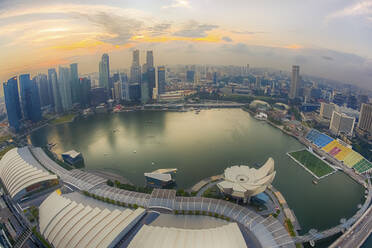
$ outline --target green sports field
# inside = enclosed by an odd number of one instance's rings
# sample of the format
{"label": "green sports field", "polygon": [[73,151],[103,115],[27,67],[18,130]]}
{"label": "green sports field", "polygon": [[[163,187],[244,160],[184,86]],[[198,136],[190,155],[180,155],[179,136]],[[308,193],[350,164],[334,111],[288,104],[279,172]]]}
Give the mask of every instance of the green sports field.
{"label": "green sports field", "polygon": [[334,171],[334,169],[333,168],[310,152],[306,150],[300,150],[302,151],[298,151],[289,153],[289,155],[290,155],[298,161],[305,167],[315,174],[317,177],[321,177],[330,173]]}

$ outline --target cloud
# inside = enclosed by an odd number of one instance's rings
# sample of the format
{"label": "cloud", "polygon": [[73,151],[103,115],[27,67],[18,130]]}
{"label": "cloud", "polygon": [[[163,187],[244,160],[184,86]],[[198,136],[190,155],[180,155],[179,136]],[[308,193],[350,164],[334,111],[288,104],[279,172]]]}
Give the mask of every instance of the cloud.
{"label": "cloud", "polygon": [[148,28],[147,27],[147,31],[153,36],[157,36],[164,35],[169,33],[169,29],[171,28],[171,24],[169,23],[160,23]]}
{"label": "cloud", "polygon": [[344,17],[349,16],[360,16],[365,15],[370,16],[372,13],[372,1],[370,0],[364,0],[349,6],[343,9],[332,13],[326,17],[326,20],[330,20],[331,19]]}
{"label": "cloud", "polygon": [[189,1],[187,0],[172,0],[172,2],[168,5],[163,6],[162,8],[166,9],[173,8],[190,8],[191,6]]}
{"label": "cloud", "polygon": [[192,20],[187,23],[183,25],[183,27],[179,30],[173,33],[174,36],[187,37],[194,38],[201,37],[205,37],[207,36],[207,32],[217,28],[219,27],[217,25],[205,24],[201,24],[193,20]]}
{"label": "cloud", "polygon": [[135,34],[143,29],[144,24],[142,21],[126,17],[104,12],[99,12],[99,13],[88,15],[84,15],[80,14],[77,18],[84,18],[95,25],[102,28],[106,33],[99,35],[101,36],[96,37],[101,41],[117,45],[125,44]]}
{"label": "cloud", "polygon": [[250,50],[246,44],[242,43],[238,43],[236,44],[228,44],[230,45],[225,44],[221,46],[222,49],[227,52],[235,53],[240,54],[245,53],[249,53],[250,51]]}
{"label": "cloud", "polygon": [[329,56],[320,56],[325,60],[329,60],[329,61],[333,60],[333,58]]}
{"label": "cloud", "polygon": [[264,34],[268,32],[262,32],[246,31],[234,30],[230,32],[233,32],[231,33],[240,34],[245,34],[249,35]]}
{"label": "cloud", "polygon": [[225,36],[221,38],[223,39],[222,40],[226,41],[227,42],[232,42],[233,41],[230,37],[226,36]]}

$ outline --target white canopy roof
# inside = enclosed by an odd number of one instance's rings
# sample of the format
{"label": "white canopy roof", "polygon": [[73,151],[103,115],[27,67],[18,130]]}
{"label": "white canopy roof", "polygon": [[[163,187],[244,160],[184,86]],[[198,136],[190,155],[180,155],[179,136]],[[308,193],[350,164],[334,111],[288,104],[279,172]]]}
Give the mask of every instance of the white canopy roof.
{"label": "white canopy roof", "polygon": [[41,182],[50,180],[57,179],[57,176],[50,173],[42,167],[39,163],[33,156],[27,146],[22,148],[15,148],[7,152],[2,158],[0,162],[0,177],[11,197],[16,196],[19,192],[28,187]]}
{"label": "white canopy roof", "polygon": [[230,223],[221,227],[206,229],[186,229],[167,227],[152,226],[144,225],[131,242],[127,248],[150,248],[154,247],[161,248],[176,248],[181,247],[204,248],[227,248],[225,247],[243,248],[247,247],[242,234],[237,224],[235,223]]}

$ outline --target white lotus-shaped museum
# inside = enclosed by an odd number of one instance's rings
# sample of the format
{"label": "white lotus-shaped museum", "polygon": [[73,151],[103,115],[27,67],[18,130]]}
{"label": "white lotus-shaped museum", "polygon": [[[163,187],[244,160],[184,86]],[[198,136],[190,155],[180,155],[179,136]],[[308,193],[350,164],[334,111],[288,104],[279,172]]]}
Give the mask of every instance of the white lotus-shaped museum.
{"label": "white lotus-shaped museum", "polygon": [[261,168],[257,169],[242,165],[238,166],[233,166],[225,169],[224,176],[224,181],[217,184],[218,187],[222,192],[235,198],[241,198],[246,202],[250,197],[261,193],[271,184],[275,177],[276,172],[274,170],[274,160],[270,157],[266,162]]}

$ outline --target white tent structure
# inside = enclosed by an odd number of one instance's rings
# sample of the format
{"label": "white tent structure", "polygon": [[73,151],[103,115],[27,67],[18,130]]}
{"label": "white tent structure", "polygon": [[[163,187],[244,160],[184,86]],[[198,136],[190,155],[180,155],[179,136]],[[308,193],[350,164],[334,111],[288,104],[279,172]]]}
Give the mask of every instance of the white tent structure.
{"label": "white tent structure", "polygon": [[127,248],[149,248],[153,247],[162,248],[175,248],[182,247],[205,248],[223,248],[227,247],[242,248],[246,248],[247,246],[242,234],[237,224],[235,223],[230,223],[219,227],[206,229],[186,229],[169,227],[165,227],[144,225],[131,242]]}
{"label": "white tent structure", "polygon": [[48,185],[53,184],[57,184],[58,180],[57,176],[50,173],[34,158],[28,147],[21,148],[14,148],[7,152],[2,158],[0,162],[0,177],[3,184],[6,188],[12,198],[18,199],[36,190],[38,190]]}
{"label": "white tent structure", "polygon": [[261,168],[257,169],[242,165],[238,166],[233,166],[225,169],[224,176],[224,181],[217,184],[218,188],[225,194],[229,195],[235,198],[241,199],[245,202],[252,196],[256,195],[263,192],[267,187],[267,186],[271,184],[275,177],[276,172],[274,170],[274,160],[270,157],[266,162]]}
{"label": "white tent structure", "polygon": [[41,234],[56,248],[74,248],[114,247],[134,226],[145,214],[145,210],[141,208],[134,210],[127,209],[123,210],[116,209],[112,210],[105,208],[94,206],[84,205],[62,196],[54,192],[39,206],[39,226]]}

